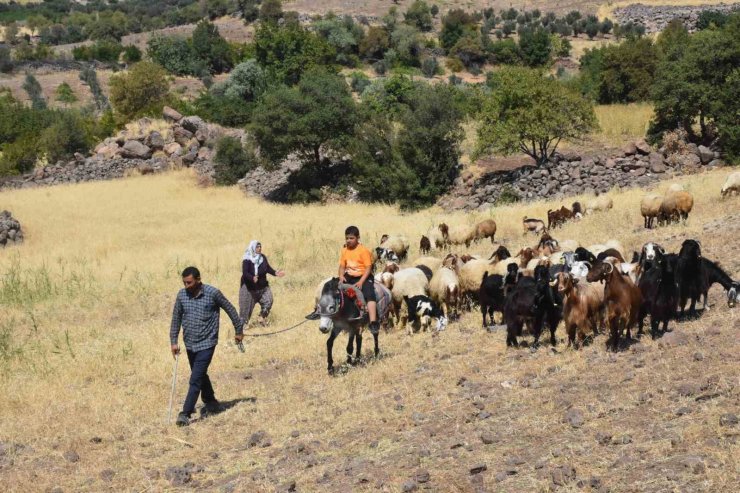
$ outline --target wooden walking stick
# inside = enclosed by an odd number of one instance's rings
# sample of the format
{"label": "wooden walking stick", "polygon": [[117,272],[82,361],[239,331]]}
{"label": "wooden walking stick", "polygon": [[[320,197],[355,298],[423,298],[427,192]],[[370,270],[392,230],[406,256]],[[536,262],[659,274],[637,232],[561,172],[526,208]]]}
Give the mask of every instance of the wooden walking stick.
{"label": "wooden walking stick", "polygon": [[175,395],[176,382],[177,370],[179,354],[175,354],[175,360],[173,370],[172,386],[171,391],[170,400],[169,402],[168,419],[167,421],[169,425],[171,422],[172,411],[174,395]]}

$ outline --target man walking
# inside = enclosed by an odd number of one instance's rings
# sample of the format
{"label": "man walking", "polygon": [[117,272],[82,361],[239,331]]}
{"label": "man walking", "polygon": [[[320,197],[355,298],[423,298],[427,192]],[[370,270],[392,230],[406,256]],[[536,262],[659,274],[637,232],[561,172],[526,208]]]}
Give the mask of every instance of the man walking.
{"label": "man walking", "polygon": [[220,309],[224,309],[234,325],[236,343],[242,342],[243,336],[243,322],[240,318],[236,309],[216,287],[201,283],[199,270],[195,267],[187,267],[182,273],[184,288],[179,291],[175,301],[170,332],[171,348],[173,357],[179,353],[178,338],[181,325],[183,332],[183,341],[186,348],[191,371],[188,394],[176,421],[177,426],[188,426],[190,416],[195,410],[195,406],[200,395],[205,405],[206,413],[216,413],[221,410],[208,375],[207,371],[213,357],[218,340]]}

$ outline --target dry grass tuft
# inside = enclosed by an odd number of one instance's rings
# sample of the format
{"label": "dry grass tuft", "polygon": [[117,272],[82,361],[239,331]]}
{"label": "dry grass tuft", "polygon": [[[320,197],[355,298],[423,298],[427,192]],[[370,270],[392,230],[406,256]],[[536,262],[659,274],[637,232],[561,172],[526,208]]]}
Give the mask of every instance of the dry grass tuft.
{"label": "dry grass tuft", "polygon": [[[219,399],[234,404],[227,412],[181,430],[165,423],[172,367],[168,339],[169,318],[182,267],[192,264],[236,303],[241,255],[249,239],[260,238],[273,265],[287,270],[287,277],[272,282],[276,300],[270,329],[292,326],[311,310],[315,283],[334,271],[344,228],[357,223],[367,244],[375,244],[382,233],[405,232],[412,240],[412,260],[420,233],[442,220],[450,224],[469,224],[490,216],[498,222],[497,239],[514,250],[537,240],[521,237],[521,216],[541,217],[559,201],[507,206],[478,214],[446,214],[436,208],[404,215],[394,207],[377,205],[281,206],[244,198],[236,188],[198,188],[190,170],[161,175],[2,193],[2,205],[23,223],[27,243],[0,251],[0,380],[8,391],[0,401],[0,474],[5,491],[44,491],[58,486],[66,491],[169,490],[165,469],[189,462],[198,465],[188,486],[198,490],[271,491],[295,480],[298,491],[396,491],[420,469],[429,470],[432,491],[546,491],[551,467],[572,464],[580,478],[596,477],[611,491],[715,491],[732,491],[738,480],[737,428],[719,426],[719,417],[738,408],[738,312],[726,309],[719,291],[712,291],[713,310],[700,321],[673,325],[685,341],[674,348],[647,339],[616,356],[604,352],[602,337],[585,350],[505,350],[503,333],[481,331],[479,314],[471,312],[439,334],[381,334],[382,358],[333,379],[325,375],[325,340],[313,322],[277,337],[249,339],[245,356],[229,342],[233,332],[225,317],[211,373]],[[614,210],[567,225],[554,235],[590,244],[616,237],[630,251],[655,238],[674,251],[684,237],[698,237],[708,258],[722,258],[735,277],[740,271],[735,247],[740,219],[708,234],[703,225],[738,210],[740,198],[718,200],[726,169],[681,179],[695,196],[695,207],[687,226],[673,226],[652,232],[642,230],[638,204],[644,190],[614,191]],[[576,429],[562,420],[569,406],[579,408],[586,422]],[[189,374],[183,361],[178,376],[177,407],[181,405]],[[251,433],[265,430],[271,445],[248,447]],[[482,461],[488,471],[472,477],[468,469]],[[676,393],[683,382],[694,386],[690,398]],[[342,361],[345,335],[335,345],[335,360]],[[517,473],[497,484],[495,476],[509,468]],[[490,254],[490,243],[473,246],[473,253]],[[679,407],[690,407],[688,415],[675,416]],[[600,444],[600,433],[614,435]],[[574,482],[561,491],[577,491]],[[697,456],[702,468],[686,458]]]}
{"label": "dry grass tuft", "polygon": [[648,103],[634,103],[630,104],[597,105],[594,109],[601,129],[591,137],[598,142],[614,146],[618,146],[628,141],[633,141],[645,137],[653,111],[652,105]]}

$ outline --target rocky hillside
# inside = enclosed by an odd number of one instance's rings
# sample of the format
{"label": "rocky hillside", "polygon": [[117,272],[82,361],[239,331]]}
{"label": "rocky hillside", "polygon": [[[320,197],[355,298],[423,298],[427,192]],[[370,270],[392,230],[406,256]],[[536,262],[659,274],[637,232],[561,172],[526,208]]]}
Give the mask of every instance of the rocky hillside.
{"label": "rocky hillside", "polygon": [[629,22],[644,25],[647,33],[656,33],[662,31],[670,21],[677,18],[681,20],[690,33],[696,30],[699,14],[705,10],[719,11],[726,14],[740,9],[740,3],[693,5],[646,5],[639,3],[635,3],[614,10],[615,20],[621,24]]}

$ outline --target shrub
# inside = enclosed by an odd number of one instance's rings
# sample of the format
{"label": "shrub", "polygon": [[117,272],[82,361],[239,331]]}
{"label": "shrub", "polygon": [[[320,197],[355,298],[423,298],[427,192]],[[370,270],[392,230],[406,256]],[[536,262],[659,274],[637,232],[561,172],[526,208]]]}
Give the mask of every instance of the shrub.
{"label": "shrub", "polygon": [[360,56],[367,60],[378,60],[383,58],[384,54],[390,47],[390,37],[386,29],[378,26],[371,26],[368,30],[366,36],[360,41],[359,48]]}
{"label": "shrub", "polygon": [[193,55],[199,62],[197,62],[199,66],[206,66],[209,73],[222,73],[230,70],[233,65],[231,50],[228,43],[220,34],[217,27],[212,23],[206,20],[202,20],[198,24],[193,32],[191,40],[191,44]]}
{"label": "shrub", "polygon": [[42,90],[41,86],[37,79],[27,71],[24,82],[22,86],[23,88],[30,98],[33,109],[45,109],[47,105]]}
{"label": "shrub", "polygon": [[257,166],[257,162],[254,152],[246,150],[239,139],[231,136],[224,136],[217,141],[216,148],[216,153],[214,158],[215,166],[215,180],[217,185],[234,185],[241,179],[251,170]]}
{"label": "shrub", "polygon": [[193,112],[200,116],[207,121],[213,122],[230,127],[240,127],[250,122],[253,108],[253,103],[248,103],[244,99],[215,94],[211,91],[201,94],[193,103],[194,107]]}
{"label": "shrub", "polygon": [[352,91],[358,94],[362,94],[363,92],[371,83],[369,77],[362,72],[353,72],[350,77],[350,86],[352,89]]}
{"label": "shrub", "polygon": [[117,115],[122,123],[145,114],[160,114],[169,90],[169,84],[166,73],[163,68],[152,62],[145,61],[135,64],[128,73],[118,74],[111,77],[110,84],[111,101]]}
{"label": "shrub", "polygon": [[12,71],[14,67],[11,57],[10,49],[5,47],[0,47],[0,72],[4,73],[8,73]]}
{"label": "shrub", "polygon": [[133,45],[129,45],[124,47],[123,56],[123,61],[127,64],[132,64],[141,61],[142,57],[142,52],[137,46]]}
{"label": "shrub", "polygon": [[186,38],[175,36],[167,36],[155,35],[147,41],[147,53],[151,60],[164,68],[169,72],[176,75],[202,75],[207,72],[206,67],[197,60]]}
{"label": "shrub", "polygon": [[67,82],[64,82],[58,86],[55,91],[56,101],[62,102],[68,104],[74,103],[78,100],[71,88]]}
{"label": "shrub", "polygon": [[0,158],[0,175],[12,175],[20,173],[25,173],[33,169],[39,153],[38,135],[28,134],[13,142],[6,144],[2,149],[2,155]]}
{"label": "shrub", "polygon": [[431,31],[433,27],[433,20],[431,10],[427,3],[423,0],[415,0],[408,8],[404,16],[404,22],[414,27],[423,32]]}
{"label": "shrub", "polygon": [[239,99],[250,102],[255,100],[267,89],[267,77],[264,71],[254,59],[250,59],[237,65],[231,73],[226,81],[214,85],[211,91],[215,94],[224,96],[234,99]]}
{"label": "shrub", "polygon": [[441,45],[446,50],[450,50],[464,34],[466,30],[475,29],[475,24],[473,19],[466,11],[459,9],[452,9],[442,18],[442,28],[439,36]]}
{"label": "shrub", "polygon": [[461,72],[465,69],[463,62],[457,58],[448,58],[446,62],[446,67],[454,73]]}
{"label": "shrub", "polygon": [[519,46],[522,59],[525,64],[531,67],[538,67],[550,65],[552,54],[552,47],[550,35],[544,28],[538,28],[536,29],[527,29],[520,33],[519,40]]}
{"label": "shrub", "polygon": [[84,83],[87,84],[92,94],[95,105],[98,111],[104,111],[110,108],[109,100],[103,92],[98,80],[96,72],[92,67],[86,67],[81,70],[79,76],[80,80]]}
{"label": "shrub", "polygon": [[434,57],[429,57],[422,60],[421,69],[425,77],[430,78],[434,77],[438,73],[439,69],[439,65],[438,60]]}
{"label": "shrub", "polygon": [[72,52],[75,60],[82,61],[91,61],[95,60],[110,63],[117,63],[120,55],[123,50],[121,44],[115,41],[105,39],[98,41],[91,45],[84,45],[73,48]]}

